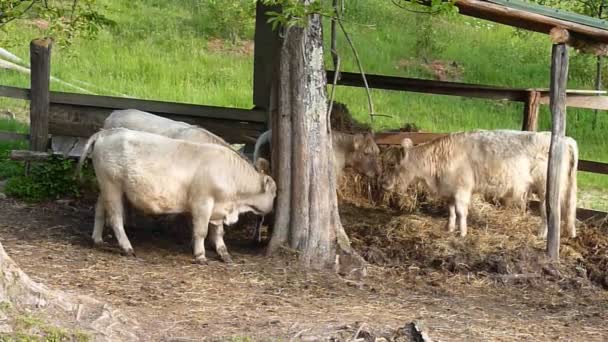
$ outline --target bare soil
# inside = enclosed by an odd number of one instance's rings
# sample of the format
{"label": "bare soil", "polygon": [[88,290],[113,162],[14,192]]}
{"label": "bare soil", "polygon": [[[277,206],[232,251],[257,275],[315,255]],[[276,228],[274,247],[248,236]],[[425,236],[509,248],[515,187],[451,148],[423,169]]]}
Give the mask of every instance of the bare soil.
{"label": "bare soil", "polygon": [[[587,279],[543,274],[531,281],[497,277],[490,270],[471,270],[464,267],[448,268],[418,259],[387,262],[395,251],[388,228],[393,227],[392,220],[405,220],[403,216],[420,221],[420,216],[404,215],[392,210],[342,204],[342,215],[347,232],[354,235],[354,245],[372,262],[364,279],[341,278],[332,272],[308,271],[300,268],[294,256],[289,253],[271,258],[263,256],[263,249],[252,247],[247,237],[251,231],[241,228],[228,229],[226,243],[236,263],[225,265],[209,251],[209,266],[193,265],[188,232],[147,227],[129,227],[127,232],[137,254],[135,258],[120,256],[114,238],[107,238],[108,248],[94,248],[90,242],[93,220],[93,201],[89,199],[76,202],[63,201],[32,205],[11,200],[0,201],[0,240],[10,256],[33,278],[51,287],[86,294],[109,303],[137,323],[132,330],[145,341],[254,340],[327,340],[331,338],[341,341],[359,338],[370,342],[382,337],[388,340],[410,341],[407,324],[415,320],[422,323],[428,334],[436,341],[562,341],[608,341],[608,292]],[[434,239],[443,242],[456,238],[441,232],[442,216],[430,217],[429,229],[433,234],[419,235],[420,239]],[[483,218],[472,221],[470,241],[478,239],[487,223]],[[363,229],[375,226],[366,236]],[[407,255],[423,255],[410,250]]]}

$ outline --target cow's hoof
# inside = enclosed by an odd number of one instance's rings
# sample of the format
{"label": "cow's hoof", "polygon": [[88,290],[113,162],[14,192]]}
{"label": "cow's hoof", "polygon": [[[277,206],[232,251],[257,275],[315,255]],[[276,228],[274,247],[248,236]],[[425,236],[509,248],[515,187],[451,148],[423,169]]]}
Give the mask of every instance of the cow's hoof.
{"label": "cow's hoof", "polygon": [[92,240],[92,243],[94,247],[103,247],[107,245],[107,243],[102,240]]}
{"label": "cow's hoof", "polygon": [[196,257],[194,261],[196,264],[203,265],[208,265],[208,262],[205,256],[198,256],[200,257]]}
{"label": "cow's hoof", "polygon": [[224,263],[228,264],[232,264],[233,262],[233,261],[232,257],[228,254],[224,255],[221,255],[220,257]]}
{"label": "cow's hoof", "polygon": [[136,257],[136,256],[133,249],[127,249],[129,250],[125,250],[121,253],[125,256],[130,257]]}

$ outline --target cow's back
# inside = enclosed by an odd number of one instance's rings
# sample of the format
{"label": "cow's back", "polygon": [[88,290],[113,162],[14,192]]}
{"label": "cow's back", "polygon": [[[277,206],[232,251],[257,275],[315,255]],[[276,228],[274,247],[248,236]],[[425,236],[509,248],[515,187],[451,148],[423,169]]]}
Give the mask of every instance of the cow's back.
{"label": "cow's back", "polygon": [[183,122],[176,121],[135,109],[127,109],[123,110],[115,110],[106,119],[104,123],[104,129],[119,128],[125,128],[133,130],[145,132],[162,135],[168,137],[172,137],[185,129],[187,129],[192,126]]}

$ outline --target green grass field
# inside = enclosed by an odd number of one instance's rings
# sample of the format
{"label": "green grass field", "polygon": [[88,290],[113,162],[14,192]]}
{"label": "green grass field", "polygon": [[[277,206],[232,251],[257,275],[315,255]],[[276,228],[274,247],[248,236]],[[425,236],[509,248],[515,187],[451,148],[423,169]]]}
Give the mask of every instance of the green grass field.
{"label": "green grass field", "polygon": [[[249,18],[236,20],[230,15],[214,12],[208,1],[126,0],[98,0],[104,14],[117,22],[117,26],[102,30],[95,40],[78,40],[69,48],[54,47],[52,54],[52,74],[99,94],[110,95],[124,94],[140,98],[248,108],[252,106],[252,50],[245,43],[252,38],[253,11]],[[442,17],[414,14],[397,8],[388,1],[353,0],[346,4],[346,24],[368,73],[407,76],[434,79],[433,71],[425,67],[425,62],[439,61],[437,65],[448,67],[448,79],[455,81],[524,88],[547,88],[549,81],[551,43],[547,36],[533,33],[523,33],[508,27],[461,16]],[[522,104],[391,91],[372,91],[377,113],[392,115],[392,118],[377,118],[373,124],[376,131],[413,122],[426,131],[455,131],[479,128],[520,128]],[[604,136],[608,123],[606,112],[600,112],[596,128],[592,128],[593,111],[569,109],[567,134],[578,140],[582,159],[608,162],[608,144]],[[592,89],[595,63],[593,58],[572,52],[569,80],[570,89]],[[365,91],[359,88],[339,87],[336,92],[336,100],[346,103],[358,119],[369,122]],[[20,21],[7,32],[0,33],[18,36],[18,44],[8,49],[27,61],[29,41],[45,34],[26,21]],[[580,173],[580,188],[608,189],[608,176]],[[27,75],[0,69],[0,84],[28,87]],[[353,56],[341,34],[338,44],[344,70],[357,72]],[[0,98],[0,109],[8,108],[23,111],[24,103]],[[237,28],[242,39],[235,44],[221,38],[228,38],[225,32]],[[549,110],[544,106],[541,110],[540,128],[549,128]],[[55,82],[53,90],[76,91]],[[7,122],[0,122],[0,128],[24,130],[23,126],[5,127]],[[329,56],[327,52],[327,66],[332,69]],[[329,35],[329,24],[324,34]]]}

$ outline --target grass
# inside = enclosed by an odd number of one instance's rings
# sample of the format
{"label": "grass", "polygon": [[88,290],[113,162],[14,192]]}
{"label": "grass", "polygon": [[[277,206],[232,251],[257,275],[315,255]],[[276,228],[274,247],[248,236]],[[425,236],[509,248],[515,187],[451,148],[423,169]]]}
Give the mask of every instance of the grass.
{"label": "grass", "polygon": [[91,336],[77,329],[65,329],[49,324],[40,318],[29,315],[25,315],[12,312],[15,316],[11,325],[14,331],[9,334],[3,334],[0,338],[0,342],[32,342],[36,341],[55,342],[67,341],[84,342],[91,341]]}
{"label": "grass", "polygon": [[[105,96],[123,94],[141,98],[247,108],[252,107],[252,52],[243,48],[243,42],[252,38],[253,10],[247,18],[233,8],[218,12],[211,1],[123,0],[98,0],[104,14],[117,22],[117,27],[102,30],[96,40],[79,40],[69,48],[54,46],[52,54],[52,74]],[[425,62],[440,61],[444,67],[456,63],[455,74],[448,78],[455,81],[521,88],[547,88],[549,81],[551,43],[547,36],[535,33],[526,33],[501,25],[462,16],[441,17],[415,14],[397,8],[387,1],[352,0],[347,3],[345,15],[347,28],[352,36],[366,72],[372,73],[433,79],[435,75],[425,66]],[[392,118],[377,118],[372,125],[377,130],[399,126],[412,121],[426,131],[448,132],[474,129],[521,128],[522,104],[506,102],[390,91],[372,91],[377,113],[392,115]],[[593,110],[569,109],[567,133],[578,141],[582,159],[608,162],[608,144],[603,135],[608,125],[606,112],[599,112],[596,128],[592,128]],[[571,52],[569,88],[592,89],[595,63],[591,57]],[[365,91],[360,88],[338,87],[335,100],[347,103],[356,118],[369,122]],[[10,51],[27,60],[29,40],[45,33],[23,21],[10,33],[19,37],[17,46],[10,47]],[[586,189],[608,189],[608,176],[579,173],[580,187]],[[343,61],[343,70],[358,72],[352,53],[343,36],[339,35],[338,48]],[[28,87],[28,79],[25,75],[0,69],[0,84]],[[540,129],[546,130],[550,127],[548,107],[541,108]],[[233,45],[226,33],[228,29],[237,30],[243,40]],[[52,90],[75,91],[54,82]],[[0,100],[0,107],[12,108],[19,105]],[[327,67],[332,68],[328,52]]]}

